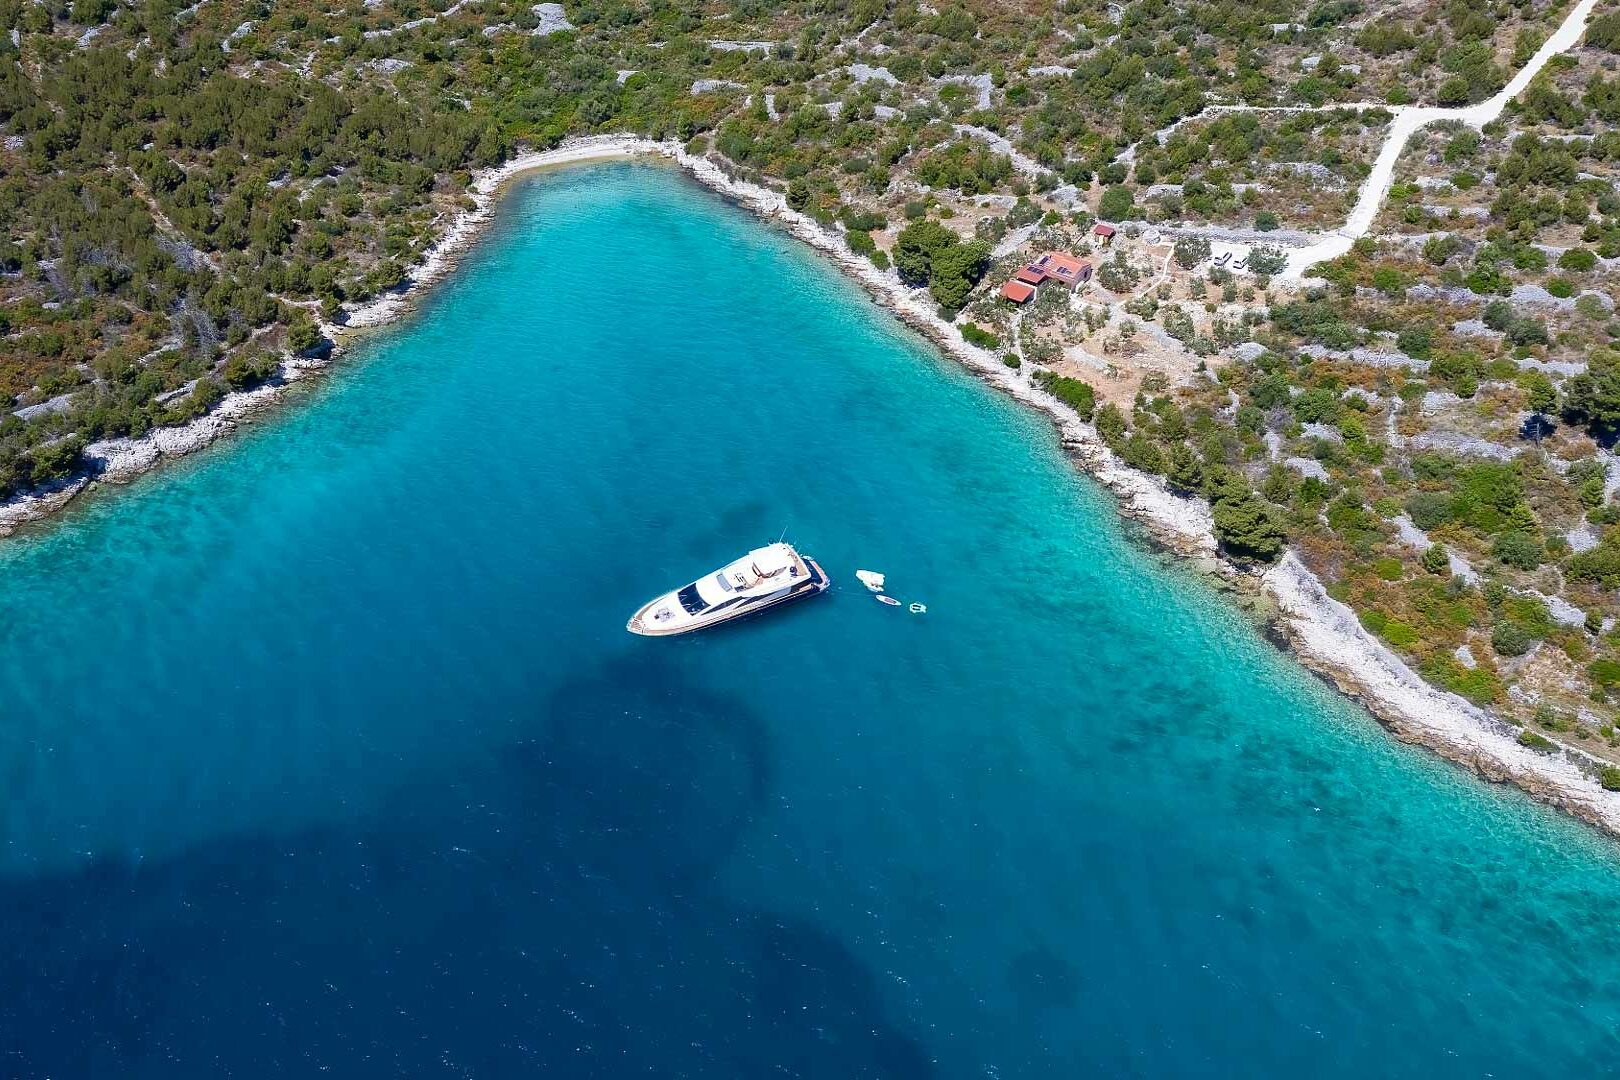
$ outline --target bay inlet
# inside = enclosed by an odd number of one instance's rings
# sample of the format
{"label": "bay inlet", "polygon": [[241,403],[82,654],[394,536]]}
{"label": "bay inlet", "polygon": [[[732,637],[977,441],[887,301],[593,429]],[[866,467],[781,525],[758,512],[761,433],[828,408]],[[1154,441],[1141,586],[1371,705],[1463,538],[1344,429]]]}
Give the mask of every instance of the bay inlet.
{"label": "bay inlet", "polygon": [[[0,549],[0,954],[17,987],[0,1005],[5,1072],[22,1076],[343,1075],[1072,1077],[1078,1075],[1435,1076],[1604,1074],[1620,1057],[1620,884],[1611,843],[1510,791],[1488,787],[1402,745],[1271,647],[1196,575],[1168,567],[1125,535],[1105,493],[1073,472],[1047,424],[950,365],[811,254],[665,167],[616,162],[523,179],[501,205],[491,234],[411,319],[370,339],[299,407]],[[826,598],[710,635],[662,641],[625,635],[623,619],[643,598],[783,531],[839,583]],[[875,568],[921,615],[877,605],[851,574]]]}

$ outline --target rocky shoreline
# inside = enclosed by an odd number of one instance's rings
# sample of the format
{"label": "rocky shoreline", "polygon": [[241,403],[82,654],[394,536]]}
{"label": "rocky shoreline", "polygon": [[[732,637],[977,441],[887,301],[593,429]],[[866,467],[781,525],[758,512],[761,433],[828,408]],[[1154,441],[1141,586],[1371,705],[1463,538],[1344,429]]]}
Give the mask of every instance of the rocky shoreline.
{"label": "rocky shoreline", "polygon": [[963,341],[958,328],[939,317],[925,292],[904,287],[893,273],[879,272],[863,257],[849,251],[841,235],[788,208],[782,194],[734,180],[713,162],[660,144],[644,144],[644,151],[672,158],[698,180],[781,225],[834,260],[884,306],[988,382],[1050,416],[1065,447],[1083,469],[1117,496],[1120,513],[1140,524],[1157,543],[1260,598],[1278,638],[1307,667],[1365,707],[1399,739],[1424,746],[1491,782],[1503,782],[1620,838],[1620,793],[1607,791],[1569,755],[1548,756],[1519,745],[1510,727],[1459,697],[1431,686],[1361,626],[1349,609],[1330,598],[1319,580],[1292,554],[1261,575],[1253,575],[1219,557],[1210,508],[1202,500],[1174,495],[1160,480],[1127,467],[1074,412],[1003,365],[998,356]]}
{"label": "rocky shoreline", "polygon": [[94,475],[78,478],[46,491],[22,494],[0,504],[0,537],[10,536],[21,526],[44,519],[60,510],[79,495],[100,483],[124,484],[156,467],[163,459],[183,457],[209,445],[250,420],[252,416],[277,402],[291,385],[328,366],[326,357],[287,358],[272,378],[253,389],[230,393],[212,410],[182,425],[156,428],[141,437],[103,440],[87,445],[84,456],[97,468]]}
{"label": "rocky shoreline", "polygon": [[94,473],[45,490],[22,494],[0,502],[0,537],[9,536],[24,525],[42,520],[64,508],[75,498],[100,483],[124,484],[153,469],[165,459],[184,457],[206,447],[277,403],[292,384],[324,370],[358,332],[390,323],[407,312],[425,288],[447,276],[486,227],[503,185],[514,176],[538,169],[584,161],[663,153],[666,148],[642,140],[613,137],[576,140],[550,152],[526,154],[476,176],[472,191],[473,207],[461,213],[423,256],[400,287],[344,314],[342,323],[324,323],[319,329],[335,345],[328,356],[287,358],[272,378],[251,389],[229,393],[211,411],[182,425],[157,428],[138,438],[115,438],[88,444],[84,453]]}
{"label": "rocky shoreline", "polygon": [[[484,229],[506,182],[526,172],[588,161],[648,157],[671,160],[699,182],[781,226],[834,261],[884,306],[982,379],[1052,418],[1065,448],[1079,466],[1116,496],[1121,514],[1139,523],[1158,544],[1260,599],[1269,610],[1274,634],[1302,663],[1372,712],[1397,738],[1426,747],[1490,781],[1510,783],[1538,799],[1620,838],[1620,793],[1606,791],[1570,752],[1548,756],[1518,745],[1510,727],[1457,696],[1432,687],[1361,627],[1350,610],[1329,597],[1319,580],[1291,554],[1258,576],[1220,558],[1207,503],[1171,493],[1161,481],[1124,465],[1074,412],[1005,366],[998,357],[963,340],[957,327],[939,318],[926,293],[912,290],[849,250],[842,235],[789,208],[783,194],[735,179],[712,160],[687,154],[680,146],[632,137],[604,136],[570,141],[554,150],[525,154],[477,176],[473,188],[474,206],[460,215],[422,259],[404,287],[351,312],[343,325],[322,328],[341,350],[354,332],[387,323],[407,312],[424,287],[446,276]],[[20,497],[0,505],[0,536],[56,511],[96,481],[126,482],[167,458],[186,455],[208,445],[278,400],[291,384],[327,366],[326,360],[289,360],[271,383],[229,396],[210,413],[183,426],[156,430],[140,439],[110,440],[87,447],[86,454],[101,467],[98,475],[50,492]]]}

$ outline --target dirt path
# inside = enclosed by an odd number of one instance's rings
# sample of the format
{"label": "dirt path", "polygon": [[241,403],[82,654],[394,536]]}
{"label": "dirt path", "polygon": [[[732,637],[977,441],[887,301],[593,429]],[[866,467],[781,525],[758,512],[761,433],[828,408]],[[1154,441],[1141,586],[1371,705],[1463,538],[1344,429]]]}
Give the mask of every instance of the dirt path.
{"label": "dirt path", "polygon": [[[1355,240],[1368,232],[1377,217],[1388,194],[1399,159],[1410,137],[1418,130],[1442,121],[1459,121],[1477,129],[1497,119],[1510,101],[1523,92],[1552,58],[1577,46],[1598,0],[1580,0],[1524,67],[1496,94],[1482,103],[1462,107],[1396,106],[1367,102],[1343,103],[1321,106],[1274,106],[1212,105],[1197,114],[1183,118],[1152,135],[1161,145],[1180,124],[1219,113],[1242,112],[1290,113],[1318,111],[1387,109],[1394,118],[1370,173],[1359,188],[1357,200],[1345,224],[1327,233],[1302,235],[1306,242],[1288,252],[1288,262],[1278,279],[1299,280],[1312,265],[1343,255],[1350,250]],[[1223,230],[1176,227],[1177,233],[1218,236]],[[1134,145],[1115,158],[1119,164],[1131,164],[1135,151]]]}
{"label": "dirt path", "polygon": [[1369,175],[1360,188],[1356,204],[1344,225],[1310,244],[1290,252],[1282,279],[1299,279],[1311,265],[1348,253],[1355,240],[1368,232],[1390,190],[1396,166],[1408,140],[1417,131],[1434,123],[1450,120],[1459,121],[1477,129],[1498,118],[1511,100],[1520,94],[1551,59],[1577,45],[1598,0],[1580,0],[1528,63],[1496,95],[1478,104],[1459,108],[1401,107],[1393,109],[1395,120]]}

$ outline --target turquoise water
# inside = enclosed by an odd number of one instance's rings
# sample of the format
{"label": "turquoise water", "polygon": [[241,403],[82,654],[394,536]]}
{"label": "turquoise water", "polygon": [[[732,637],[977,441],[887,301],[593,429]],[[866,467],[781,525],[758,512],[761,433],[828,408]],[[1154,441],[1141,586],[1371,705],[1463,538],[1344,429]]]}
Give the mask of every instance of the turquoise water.
{"label": "turquoise water", "polygon": [[[1620,865],[1613,847],[1572,823],[1403,747],[1286,660],[1202,584],[1130,541],[1105,495],[1072,473],[1045,424],[948,366],[795,243],[660,167],[611,164],[532,178],[505,202],[495,232],[411,322],[374,339],[294,407],[200,457],[85,505],[0,551],[0,1075],[33,1077],[540,1076],[900,1077],[1608,1075],[1620,1068]],[[639,602],[785,530],[840,583],[832,594],[709,636],[650,642],[622,631]],[[850,575],[876,568],[923,616],[876,605]]]}

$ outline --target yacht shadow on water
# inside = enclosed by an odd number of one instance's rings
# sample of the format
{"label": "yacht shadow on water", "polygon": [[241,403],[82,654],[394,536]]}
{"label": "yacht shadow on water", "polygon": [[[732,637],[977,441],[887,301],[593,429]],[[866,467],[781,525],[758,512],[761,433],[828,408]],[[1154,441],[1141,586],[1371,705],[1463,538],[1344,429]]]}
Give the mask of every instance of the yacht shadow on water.
{"label": "yacht shadow on water", "polygon": [[383,812],[341,826],[224,837],[162,859],[100,858],[70,873],[0,880],[0,958],[13,987],[0,1003],[0,1054],[4,1076],[232,1077],[465,1075],[583,1077],[666,1075],[924,1078],[935,1073],[924,1050],[887,1015],[872,976],[844,944],[818,927],[729,900],[717,875],[771,797],[771,750],[763,724],[741,700],[708,692],[665,661],[621,657],[558,688],[539,709],[527,738],[460,771],[429,774],[391,793]]}

